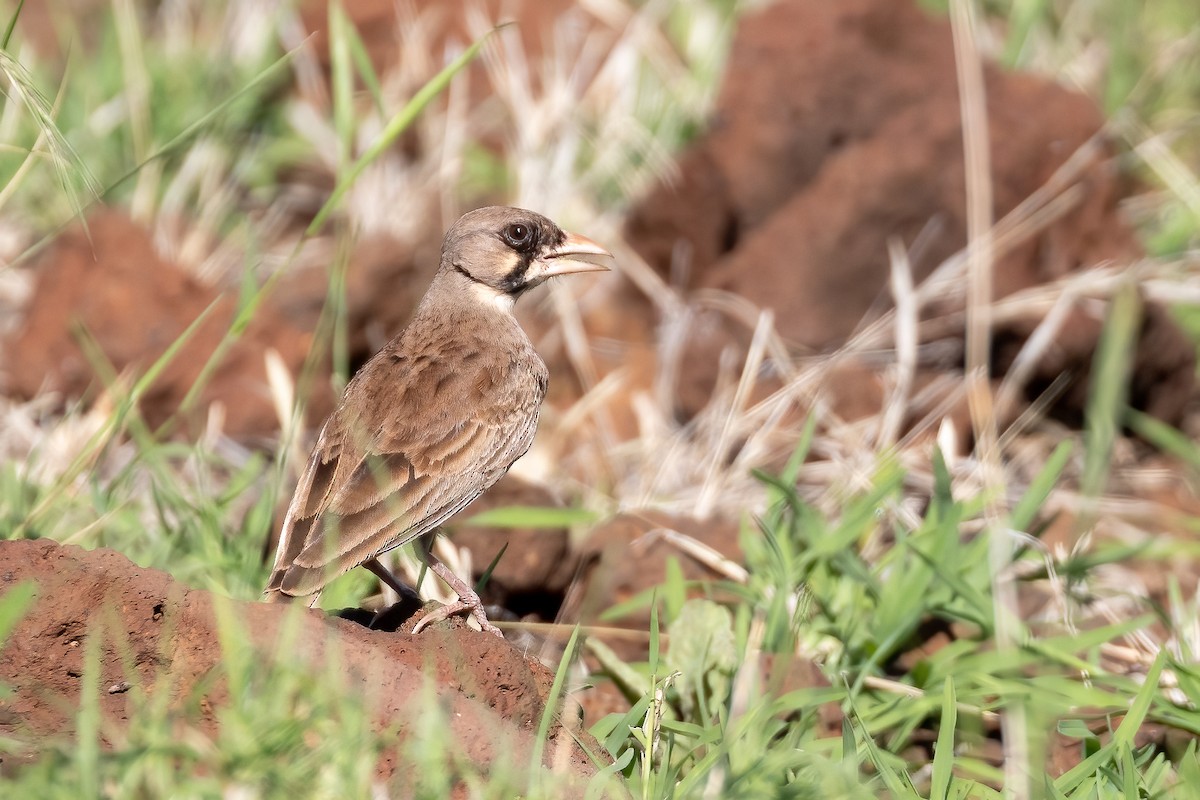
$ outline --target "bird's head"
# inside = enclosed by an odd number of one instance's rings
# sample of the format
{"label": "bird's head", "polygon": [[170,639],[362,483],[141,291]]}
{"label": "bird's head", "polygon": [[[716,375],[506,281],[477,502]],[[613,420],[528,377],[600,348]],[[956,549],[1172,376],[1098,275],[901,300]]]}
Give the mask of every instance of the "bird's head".
{"label": "bird's head", "polygon": [[455,272],[477,285],[476,291],[501,303],[511,302],[522,293],[555,276],[585,272],[607,271],[613,256],[602,247],[584,236],[564,232],[551,220],[537,213],[517,208],[493,206],[477,209],[462,216],[448,231],[443,242],[441,269]]}

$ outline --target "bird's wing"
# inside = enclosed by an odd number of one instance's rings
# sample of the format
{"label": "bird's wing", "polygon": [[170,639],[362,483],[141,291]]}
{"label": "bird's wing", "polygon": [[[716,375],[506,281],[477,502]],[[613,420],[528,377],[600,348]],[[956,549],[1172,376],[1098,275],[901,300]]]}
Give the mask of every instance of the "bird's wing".
{"label": "bird's wing", "polygon": [[[510,389],[518,396],[531,394],[507,383],[521,380],[508,363],[503,370],[467,369],[450,361],[427,364],[414,375],[411,369],[399,377],[385,404],[378,402],[346,403],[325,426],[289,506],[268,591],[277,590],[292,596],[317,593],[333,578],[378,555],[429,532],[470,503],[500,477],[529,447],[536,427],[540,395],[509,403]],[[345,409],[358,406],[354,416]]]}

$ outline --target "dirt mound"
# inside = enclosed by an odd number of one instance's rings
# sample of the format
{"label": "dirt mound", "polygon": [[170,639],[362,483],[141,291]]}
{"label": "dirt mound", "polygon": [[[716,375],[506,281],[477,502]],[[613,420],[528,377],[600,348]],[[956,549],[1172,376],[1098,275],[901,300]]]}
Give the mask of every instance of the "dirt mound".
{"label": "dirt mound", "polygon": [[[182,267],[158,256],[150,231],[118,210],[103,210],[88,217],[87,227],[70,227],[35,264],[35,285],[20,325],[3,344],[4,391],[27,400],[42,391],[57,392],[65,398],[92,398],[105,388],[106,373],[131,373],[138,378],[208,309],[207,316],[141,399],[139,408],[154,427],[185,410],[185,422],[202,424],[211,404],[221,405],[224,432],[242,441],[272,436],[280,427],[267,376],[266,356],[277,357],[295,380],[304,368],[328,291],[328,269],[299,269],[284,276],[257,308],[243,331],[230,332],[239,311],[238,295],[198,281]],[[438,244],[403,248],[385,237],[366,237],[357,243],[346,278],[345,310],[351,335],[348,344],[352,364],[360,364],[402,327],[436,268]],[[309,421],[317,425],[332,409],[333,399],[325,379],[310,382],[306,397]],[[190,410],[181,406],[214,357],[218,358]],[[102,358],[87,353],[83,342],[91,339]],[[316,374],[328,376],[327,353]]]}
{"label": "dirt mound", "polygon": [[[201,725],[217,728],[224,689],[211,679],[221,660],[213,595],[179,585],[163,572],[140,569],[115,551],[88,551],[43,540],[0,542],[0,585],[11,586],[28,579],[37,582],[36,602],[0,650],[0,682],[12,688],[12,696],[0,703],[0,735],[33,744],[71,729],[84,675],[84,641],[90,636],[103,636],[100,687],[117,687],[100,693],[101,712],[114,726],[126,719],[129,684],[170,692],[172,702],[200,708]],[[264,658],[303,658],[319,669],[325,653],[336,652],[349,689],[370,690],[380,727],[398,725],[402,738],[414,709],[412,701],[432,678],[462,752],[478,765],[528,756],[553,675],[510,644],[454,621],[415,636],[371,630],[350,621],[285,606],[227,601],[241,625],[254,632],[254,644]],[[594,769],[573,738],[559,729],[547,749],[548,757],[569,764],[569,777],[583,778]],[[299,625],[288,632],[288,650],[275,652],[287,614],[300,611]],[[390,777],[396,764],[384,758],[378,768],[381,779]]]}
{"label": "dirt mound", "polygon": [[[20,327],[5,345],[6,391],[26,399],[47,390],[72,398],[97,394],[105,389],[106,374],[133,370],[139,377],[207,310],[207,316],[143,397],[140,408],[151,425],[160,425],[177,412],[211,357],[218,351],[238,311],[236,298],[204,285],[176,265],[159,258],[149,232],[119,211],[101,211],[90,216],[86,231],[80,225],[67,230],[37,262],[35,288]],[[233,338],[198,398],[197,410],[200,421],[212,402],[223,405],[228,432],[247,437],[262,435],[279,427],[267,383],[264,356],[269,348],[297,372],[312,342],[312,332],[268,307],[259,310],[241,335]],[[89,354],[85,346],[89,340],[100,352]]]}
{"label": "dirt mound", "polygon": [[[836,347],[865,319],[889,306],[887,242],[894,237],[907,244],[917,280],[965,244],[965,185],[957,88],[949,26],[906,3],[859,0],[837,4],[788,0],[743,18],[710,130],[679,160],[679,175],[653,189],[630,213],[626,235],[654,269],[685,290],[729,290],[775,312],[777,329],[801,351]],[[101,384],[77,339],[85,329],[115,370],[144,369],[213,301],[217,307],[141,402],[146,417],[155,425],[172,416],[227,332],[238,302],[157,256],[148,232],[113,210],[91,216],[88,232],[70,230],[42,257],[23,325],[5,346],[8,392],[27,399],[44,387],[74,398]],[[197,402],[193,422],[203,421],[209,403],[221,403],[225,432],[243,441],[271,435],[279,428],[263,365],[267,352],[275,351],[293,376],[301,372],[328,289],[328,268],[295,269],[284,276],[216,366]],[[996,214],[1001,217],[1026,199],[1103,127],[1103,119],[1090,100],[1047,80],[987,68],[987,84]],[[1003,296],[1107,259],[1124,264],[1140,255],[1136,239],[1116,213],[1124,189],[1101,147],[1075,178],[1074,204],[1050,224],[1006,250],[996,266],[996,294]],[[347,275],[346,313],[351,365],[359,364],[402,326],[436,263],[437,230],[417,244],[370,237],[357,244]],[[607,344],[592,354],[600,374],[623,369],[629,389],[612,394],[613,429],[619,439],[637,435],[632,396],[664,381],[656,347],[656,309],[629,286],[583,314],[590,335]],[[1148,311],[1133,378],[1133,403],[1164,420],[1177,422],[1193,384],[1194,353],[1186,335],[1159,309]],[[678,418],[688,419],[706,404],[731,354],[746,350],[750,332],[709,311],[694,315],[671,388]],[[1081,302],[1058,348],[1039,363],[1027,387],[1032,395],[1066,372],[1086,377],[1103,316]],[[350,13],[382,66],[394,58],[396,9],[389,3],[351,5]],[[538,15],[519,3],[507,13],[533,19],[519,30],[535,57],[565,11],[558,4]],[[543,348],[553,367],[551,403],[563,407],[577,399],[584,387],[572,384],[573,368],[558,344]],[[1039,320],[1031,317],[996,330],[995,370],[1002,373]],[[465,16],[424,4],[419,9],[438,37],[466,37]],[[1088,390],[1082,377],[1062,393],[1060,416],[1077,419]],[[319,376],[309,401],[309,423],[318,424],[333,400]],[[307,3],[303,19],[316,31],[325,27],[325,4]],[[526,308],[521,312],[535,333],[547,325]],[[839,391],[839,395],[873,397],[874,386]],[[869,402],[856,404],[855,413],[873,413]],[[587,25],[603,24],[583,13]]]}
{"label": "dirt mound", "polygon": [[[949,24],[926,15],[911,2],[860,0],[832,4],[811,0],[784,0],[742,19],[711,128],[679,161],[680,175],[652,190],[630,215],[626,234],[652,267],[686,289],[729,290],[775,311],[778,330],[803,350],[822,350],[842,344],[860,323],[890,306],[888,241],[895,238],[907,245],[917,281],[966,244],[965,180],[958,92]],[[995,215],[998,220],[1028,198],[1103,128],[1104,119],[1091,100],[1043,78],[1005,72],[988,65],[986,77]],[[1097,147],[1074,179],[1074,201],[1060,216],[1001,253],[994,270],[997,297],[1054,280],[1074,270],[1109,260],[1126,264],[1142,255],[1134,234],[1117,213],[1123,188],[1103,147]],[[1177,421],[1190,391],[1194,354],[1186,337],[1168,320],[1158,318],[1151,333],[1155,346],[1140,348],[1134,377],[1139,405],[1166,420]],[[1095,315],[1071,365],[1089,363],[1099,325]],[[998,331],[1000,340],[1023,339],[1031,324]],[[1046,363],[1039,372],[1057,376],[1059,364]],[[1068,392],[1063,405],[1074,413],[1076,393]]]}

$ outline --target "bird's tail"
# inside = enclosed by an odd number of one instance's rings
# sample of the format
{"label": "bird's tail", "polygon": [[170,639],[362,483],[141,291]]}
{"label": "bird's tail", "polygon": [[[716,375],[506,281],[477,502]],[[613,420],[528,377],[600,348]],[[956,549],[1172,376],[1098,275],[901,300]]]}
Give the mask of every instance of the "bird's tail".
{"label": "bird's tail", "polygon": [[292,603],[299,602],[309,607],[314,606],[319,598],[320,592],[299,596],[289,594],[281,590],[274,588],[268,588],[263,593],[263,602],[268,603]]}

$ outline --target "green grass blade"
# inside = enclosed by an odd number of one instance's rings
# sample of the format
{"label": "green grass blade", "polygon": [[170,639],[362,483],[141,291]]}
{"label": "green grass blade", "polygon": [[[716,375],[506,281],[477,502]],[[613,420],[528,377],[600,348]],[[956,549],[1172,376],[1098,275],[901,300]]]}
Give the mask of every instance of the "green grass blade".
{"label": "green grass blade", "polygon": [[798,442],[781,473],[781,481],[794,485],[810,450],[815,433],[818,414],[810,413],[807,417]]}
{"label": "green grass blade", "polygon": [[1181,459],[1194,468],[1200,469],[1200,447],[1186,435],[1174,427],[1142,412],[1132,409],[1127,409],[1124,420],[1133,432],[1153,445],[1163,452]]}
{"label": "green grass blade", "polygon": [[1119,768],[1124,798],[1139,798],[1141,795],[1138,789],[1138,770],[1135,764],[1131,748],[1127,745],[1122,745],[1118,750],[1117,764]]}
{"label": "green grass blade", "polygon": [[92,625],[84,639],[84,661],[77,718],[75,762],[82,797],[101,797],[99,781],[101,709],[100,702],[102,627],[98,622]]}
{"label": "green grass blade", "polygon": [[586,509],[576,507],[566,508],[514,505],[495,508],[476,514],[460,522],[455,522],[455,527],[464,526],[472,526],[513,529],[520,528],[544,528],[549,529],[569,527],[576,525],[593,523],[598,518],[596,514]]}
{"label": "green grass blade", "polygon": [[355,129],[354,86],[348,32],[352,26],[340,3],[336,1],[328,4],[328,18],[331,91],[332,95],[334,128],[339,147],[337,163],[340,169],[350,163],[353,155]]}
{"label": "green grass blade", "polygon": [[1146,718],[1153,701],[1159,690],[1159,680],[1166,662],[1167,651],[1165,648],[1160,650],[1155,660],[1147,672],[1144,681],[1117,730],[1114,732],[1112,742],[1132,748],[1135,737]]}
{"label": "green grass blade", "polygon": [[11,586],[0,597],[0,650],[12,631],[27,611],[37,593],[37,584],[31,580],[26,580]]}
{"label": "green grass blade", "polygon": [[1057,483],[1073,451],[1073,447],[1071,441],[1064,441],[1057,446],[1010,514],[1009,528],[1019,531],[1027,531],[1044,503]]}
{"label": "green grass blade", "polygon": [[594,636],[585,640],[585,646],[588,651],[599,664],[601,671],[605,672],[627,697],[635,700],[644,696],[654,688],[650,678],[622,660],[614,650]]}
{"label": "green grass blade", "polygon": [[129,393],[122,398],[113,412],[97,432],[90,437],[88,441],[68,467],[18,526],[12,538],[18,538],[53,505],[91,461],[92,457],[107,443],[112,435],[121,428],[141,397],[152,385],[218,305],[219,299],[210,303],[135,383]]}
{"label": "green grass blade", "polygon": [[314,235],[321,229],[328,217],[365,168],[373,162],[394,143],[397,138],[413,123],[426,106],[446,88],[452,79],[474,59],[490,36],[505,26],[501,25],[485,34],[421,88],[405,106],[391,118],[379,136],[343,175],[328,199],[320,209],[307,229],[307,235]]}
{"label": "green grass blade", "polygon": [[1128,392],[1128,379],[1139,328],[1141,311],[1137,285],[1130,283],[1121,287],[1113,296],[1108,316],[1092,364],[1089,395],[1085,416],[1085,449],[1081,489],[1085,496],[1094,497],[1103,491],[1109,470],[1112,449],[1118,433]]}
{"label": "green grass blade", "polygon": [[548,693],[534,744],[529,767],[531,776],[541,773],[544,748],[548,738],[551,724],[558,714],[559,701],[563,694],[566,680],[576,653],[580,634],[580,627],[576,625],[564,650],[549,693]]}
{"label": "green grass blade", "polygon": [[382,117],[385,113],[382,86],[377,74],[372,64],[370,55],[357,29],[351,25],[347,25],[345,32],[347,45],[355,68],[372,98],[376,110]]}
{"label": "green grass blade", "polygon": [[24,0],[19,0],[17,7],[12,15],[4,33],[2,41],[0,41],[0,49],[8,50],[17,22],[24,5]]}
{"label": "green grass blade", "polygon": [[942,711],[932,768],[930,800],[937,800],[950,797],[949,791],[953,775],[955,730],[957,725],[957,702],[953,680],[948,678],[944,685]]}
{"label": "green grass blade", "polygon": [[859,762],[859,757],[857,751],[857,745],[853,725],[849,717],[845,717],[842,721],[842,762],[847,765],[857,770]]}
{"label": "green grass blade", "polygon": [[508,549],[509,542],[505,542],[479,578],[474,588],[477,593],[482,592],[487,585],[495,569],[498,565]]}
{"label": "green grass blade", "polygon": [[901,770],[895,768],[884,756],[883,752],[864,725],[852,707],[851,714],[861,728],[861,740],[863,748],[872,766],[888,791],[889,795],[894,798],[919,798],[907,774]]}
{"label": "green grass blade", "polygon": [[[253,269],[245,271],[247,290],[242,293],[247,299],[241,304],[228,328],[203,365],[179,406],[179,415],[185,415],[194,408],[203,390],[208,384],[230,349],[240,340],[264,301],[286,270],[276,270],[256,289],[250,287],[250,283],[253,279]],[[219,298],[214,301],[214,305],[220,302]]]}
{"label": "green grass blade", "polygon": [[650,635],[648,655],[648,661],[652,676],[651,683],[655,680],[661,669],[660,652],[660,629],[658,612],[659,606],[656,595],[651,599],[650,608],[650,624],[649,631]]}

